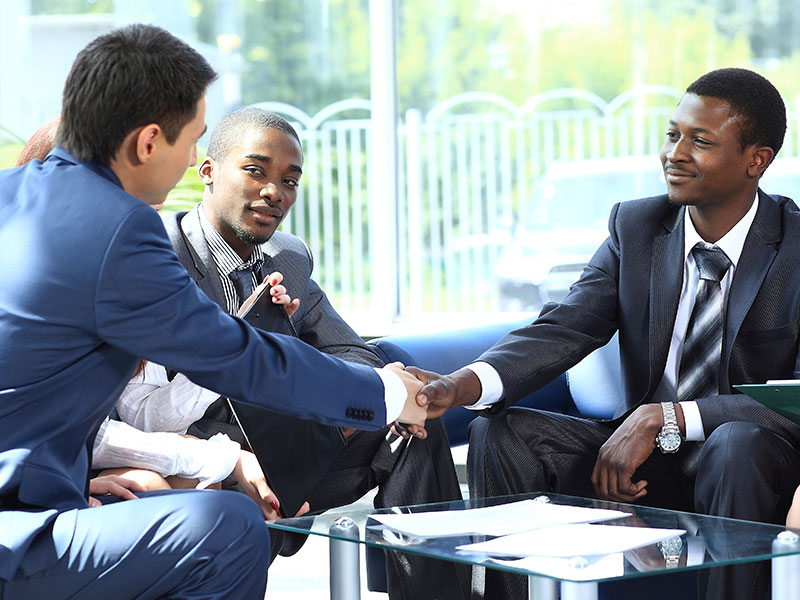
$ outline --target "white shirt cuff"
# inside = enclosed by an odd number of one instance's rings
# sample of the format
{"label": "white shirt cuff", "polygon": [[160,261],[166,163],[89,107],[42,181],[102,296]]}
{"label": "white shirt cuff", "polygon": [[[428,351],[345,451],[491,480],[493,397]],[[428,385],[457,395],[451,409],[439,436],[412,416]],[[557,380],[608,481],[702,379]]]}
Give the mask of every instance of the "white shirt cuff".
{"label": "white shirt cuff", "polygon": [[686,441],[704,441],[705,438],[702,420],[698,406],[695,401],[684,401],[679,403],[682,409],[685,423],[686,433]]}
{"label": "white shirt cuff", "polygon": [[375,372],[379,375],[383,382],[385,393],[384,399],[386,407],[386,413],[387,425],[394,423],[397,420],[405,406],[407,395],[406,388],[401,379],[398,375],[390,370],[381,368],[374,368]]}
{"label": "white shirt cuff", "polygon": [[482,392],[480,398],[472,405],[465,406],[465,408],[472,410],[481,410],[495,403],[502,397],[503,391],[503,385],[499,375],[495,369],[490,364],[483,362],[475,362],[466,367],[475,373],[481,384]]}
{"label": "white shirt cuff", "polygon": [[218,433],[208,439],[196,439],[179,437],[181,445],[178,454],[177,476],[192,479],[198,479],[197,489],[203,489],[224,479],[233,472],[240,455],[240,445],[229,439],[227,435]]}

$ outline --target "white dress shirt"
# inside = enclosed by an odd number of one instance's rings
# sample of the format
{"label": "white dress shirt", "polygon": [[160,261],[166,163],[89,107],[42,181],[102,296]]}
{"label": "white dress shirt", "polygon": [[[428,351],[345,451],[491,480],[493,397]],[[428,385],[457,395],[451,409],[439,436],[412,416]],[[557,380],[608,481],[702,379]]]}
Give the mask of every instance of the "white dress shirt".
{"label": "white dress shirt", "polygon": [[[730,287],[737,264],[742,252],[746,237],[754,221],[758,206],[757,195],[749,210],[743,218],[715,244],[709,244],[703,240],[697,232],[687,210],[684,220],[684,266],[683,283],[663,378],[654,396],[654,401],[676,401],[676,384],[679,371],[682,349],[699,282],[699,274],[691,251],[697,244],[710,248],[716,247],[722,250],[731,261],[731,265],[720,283],[726,307]],[[503,396],[503,386],[499,374],[492,366],[484,362],[477,362],[467,366],[479,377],[482,388],[481,396],[475,404],[466,407],[475,410],[483,409],[498,401]],[[700,411],[694,401],[680,402],[684,414],[687,441],[701,441],[705,439]]]}

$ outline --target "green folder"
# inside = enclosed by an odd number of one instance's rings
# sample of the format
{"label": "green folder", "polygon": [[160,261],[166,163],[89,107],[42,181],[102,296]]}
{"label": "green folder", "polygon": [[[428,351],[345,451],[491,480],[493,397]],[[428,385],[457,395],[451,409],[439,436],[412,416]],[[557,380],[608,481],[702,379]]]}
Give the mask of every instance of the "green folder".
{"label": "green folder", "polygon": [[758,384],[734,385],[734,389],[738,390],[794,422],[800,424],[800,381],[796,382]]}

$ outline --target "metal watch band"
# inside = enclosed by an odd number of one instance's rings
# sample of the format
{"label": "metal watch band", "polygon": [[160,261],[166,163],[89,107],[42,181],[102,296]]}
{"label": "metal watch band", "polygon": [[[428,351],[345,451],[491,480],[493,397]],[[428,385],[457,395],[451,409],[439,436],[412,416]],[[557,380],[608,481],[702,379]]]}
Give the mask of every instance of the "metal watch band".
{"label": "metal watch band", "polygon": [[668,425],[672,425],[677,426],[677,418],[675,408],[673,402],[662,402],[661,405],[663,414],[664,422],[664,428]]}

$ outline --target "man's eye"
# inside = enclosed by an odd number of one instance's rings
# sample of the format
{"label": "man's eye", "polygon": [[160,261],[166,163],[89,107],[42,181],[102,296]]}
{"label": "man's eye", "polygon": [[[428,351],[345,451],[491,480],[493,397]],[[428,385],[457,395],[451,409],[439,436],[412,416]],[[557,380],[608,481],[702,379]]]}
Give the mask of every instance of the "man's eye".
{"label": "man's eye", "polygon": [[298,187],[300,182],[294,179],[285,179],[284,182],[285,184],[290,186],[291,187]]}

